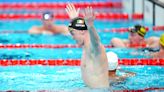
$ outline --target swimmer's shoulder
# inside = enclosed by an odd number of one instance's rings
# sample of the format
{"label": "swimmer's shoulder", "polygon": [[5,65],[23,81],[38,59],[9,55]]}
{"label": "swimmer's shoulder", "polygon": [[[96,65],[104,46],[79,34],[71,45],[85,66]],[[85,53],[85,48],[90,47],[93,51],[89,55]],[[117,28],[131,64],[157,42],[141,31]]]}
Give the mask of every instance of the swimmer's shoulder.
{"label": "swimmer's shoulder", "polygon": [[123,39],[121,40],[125,43],[129,43],[129,40],[127,39]]}
{"label": "swimmer's shoulder", "polygon": [[156,48],[154,47],[159,47],[159,37],[151,36],[153,37],[150,37],[145,40],[147,45],[147,47]]}
{"label": "swimmer's shoulder", "polygon": [[57,33],[65,35],[70,35],[69,30],[68,32],[68,27],[64,25],[54,25],[54,31],[53,29],[54,33]]}
{"label": "swimmer's shoulder", "polygon": [[38,26],[33,26],[29,31],[30,34],[37,34],[42,33],[40,32],[44,29],[42,27]]}
{"label": "swimmer's shoulder", "polygon": [[161,58],[164,58],[164,55],[159,52],[155,52],[157,53],[153,53],[151,54],[152,58],[159,58],[157,59]]}
{"label": "swimmer's shoulder", "polygon": [[129,45],[129,40],[127,39],[122,39],[122,41],[126,47],[127,46]]}

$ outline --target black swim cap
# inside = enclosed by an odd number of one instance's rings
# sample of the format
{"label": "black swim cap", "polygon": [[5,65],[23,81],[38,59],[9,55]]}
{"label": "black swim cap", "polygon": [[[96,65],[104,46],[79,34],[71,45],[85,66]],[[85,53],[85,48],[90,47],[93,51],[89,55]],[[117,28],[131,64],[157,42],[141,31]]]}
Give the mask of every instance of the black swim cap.
{"label": "black swim cap", "polygon": [[70,22],[69,27],[77,30],[87,30],[87,25],[85,24],[85,20],[82,18],[76,17],[78,18],[75,18]]}
{"label": "black swim cap", "polygon": [[135,28],[130,28],[129,31],[134,33],[138,33],[140,36],[144,37],[146,34],[146,28],[145,27],[138,24],[133,27]]}
{"label": "black swim cap", "polygon": [[45,20],[53,19],[53,13],[49,12],[46,12],[42,14],[42,19]]}

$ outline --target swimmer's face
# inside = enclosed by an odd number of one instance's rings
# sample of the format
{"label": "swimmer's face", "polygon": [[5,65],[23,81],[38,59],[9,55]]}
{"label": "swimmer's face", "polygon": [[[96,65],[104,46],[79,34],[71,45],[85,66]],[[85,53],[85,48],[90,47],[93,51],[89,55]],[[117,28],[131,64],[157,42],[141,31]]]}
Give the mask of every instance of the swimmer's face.
{"label": "swimmer's face", "polygon": [[139,35],[137,34],[139,33],[134,32],[130,32],[129,35],[129,39],[131,43],[138,43],[144,38],[142,37]]}
{"label": "swimmer's face", "polygon": [[71,28],[69,28],[69,31],[72,36],[75,41],[76,39],[77,44],[81,46],[84,44],[84,30],[78,30]]}
{"label": "swimmer's face", "polygon": [[53,24],[53,20],[51,19],[47,19],[49,20],[42,20],[44,26],[49,26]]}
{"label": "swimmer's face", "polygon": [[53,15],[48,13],[44,14],[43,15],[42,21],[44,26],[51,26],[53,23]]}

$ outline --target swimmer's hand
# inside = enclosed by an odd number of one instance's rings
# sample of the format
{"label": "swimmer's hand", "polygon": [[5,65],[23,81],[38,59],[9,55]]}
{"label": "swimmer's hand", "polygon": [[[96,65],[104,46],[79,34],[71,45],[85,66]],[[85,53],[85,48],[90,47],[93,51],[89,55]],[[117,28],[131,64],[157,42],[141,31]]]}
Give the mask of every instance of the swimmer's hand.
{"label": "swimmer's hand", "polygon": [[93,7],[87,7],[85,10],[83,16],[84,14],[84,18],[87,24],[87,26],[92,26],[94,21],[96,17],[96,15],[92,8]]}
{"label": "swimmer's hand", "polygon": [[126,73],[122,76],[124,78],[136,76],[136,73],[124,70],[120,69],[118,70]]}
{"label": "swimmer's hand", "polygon": [[132,77],[136,76],[136,73],[128,73],[123,76],[127,77]]}
{"label": "swimmer's hand", "polygon": [[79,15],[80,8],[79,8],[76,10],[75,6],[72,4],[68,4],[65,9],[65,10],[67,13],[70,19],[73,19],[80,16]]}

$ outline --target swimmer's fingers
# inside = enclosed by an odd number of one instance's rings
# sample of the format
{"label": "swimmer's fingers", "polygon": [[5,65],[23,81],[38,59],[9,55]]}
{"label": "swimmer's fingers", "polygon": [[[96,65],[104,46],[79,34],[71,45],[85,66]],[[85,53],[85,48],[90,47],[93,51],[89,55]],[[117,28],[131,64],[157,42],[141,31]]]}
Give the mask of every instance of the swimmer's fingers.
{"label": "swimmer's fingers", "polygon": [[77,18],[79,16],[80,8],[78,8],[77,11]]}
{"label": "swimmer's fingers", "polygon": [[67,8],[65,9],[70,18],[72,19],[79,16],[79,14],[80,8],[79,8],[76,10],[75,6],[73,4],[69,4],[65,7]]}
{"label": "swimmer's fingers", "polygon": [[95,18],[95,14],[96,16],[95,12],[94,12],[92,7],[87,7],[85,10],[85,16]]}
{"label": "swimmer's fingers", "polygon": [[87,7],[85,10],[84,15],[85,21],[86,19],[87,24],[92,25],[93,25],[93,22],[95,18],[95,15],[93,11],[92,7]]}
{"label": "swimmer's fingers", "polygon": [[65,9],[69,17],[72,19],[72,15],[74,15],[72,13],[73,9],[71,5],[72,4],[68,4],[66,7],[66,9]]}
{"label": "swimmer's fingers", "polygon": [[90,7],[90,13],[91,15],[95,20],[96,16],[96,11],[95,13],[92,7]]}
{"label": "swimmer's fingers", "polygon": [[84,15],[87,20],[90,16],[89,9],[89,8],[88,6],[86,9],[85,7]]}

